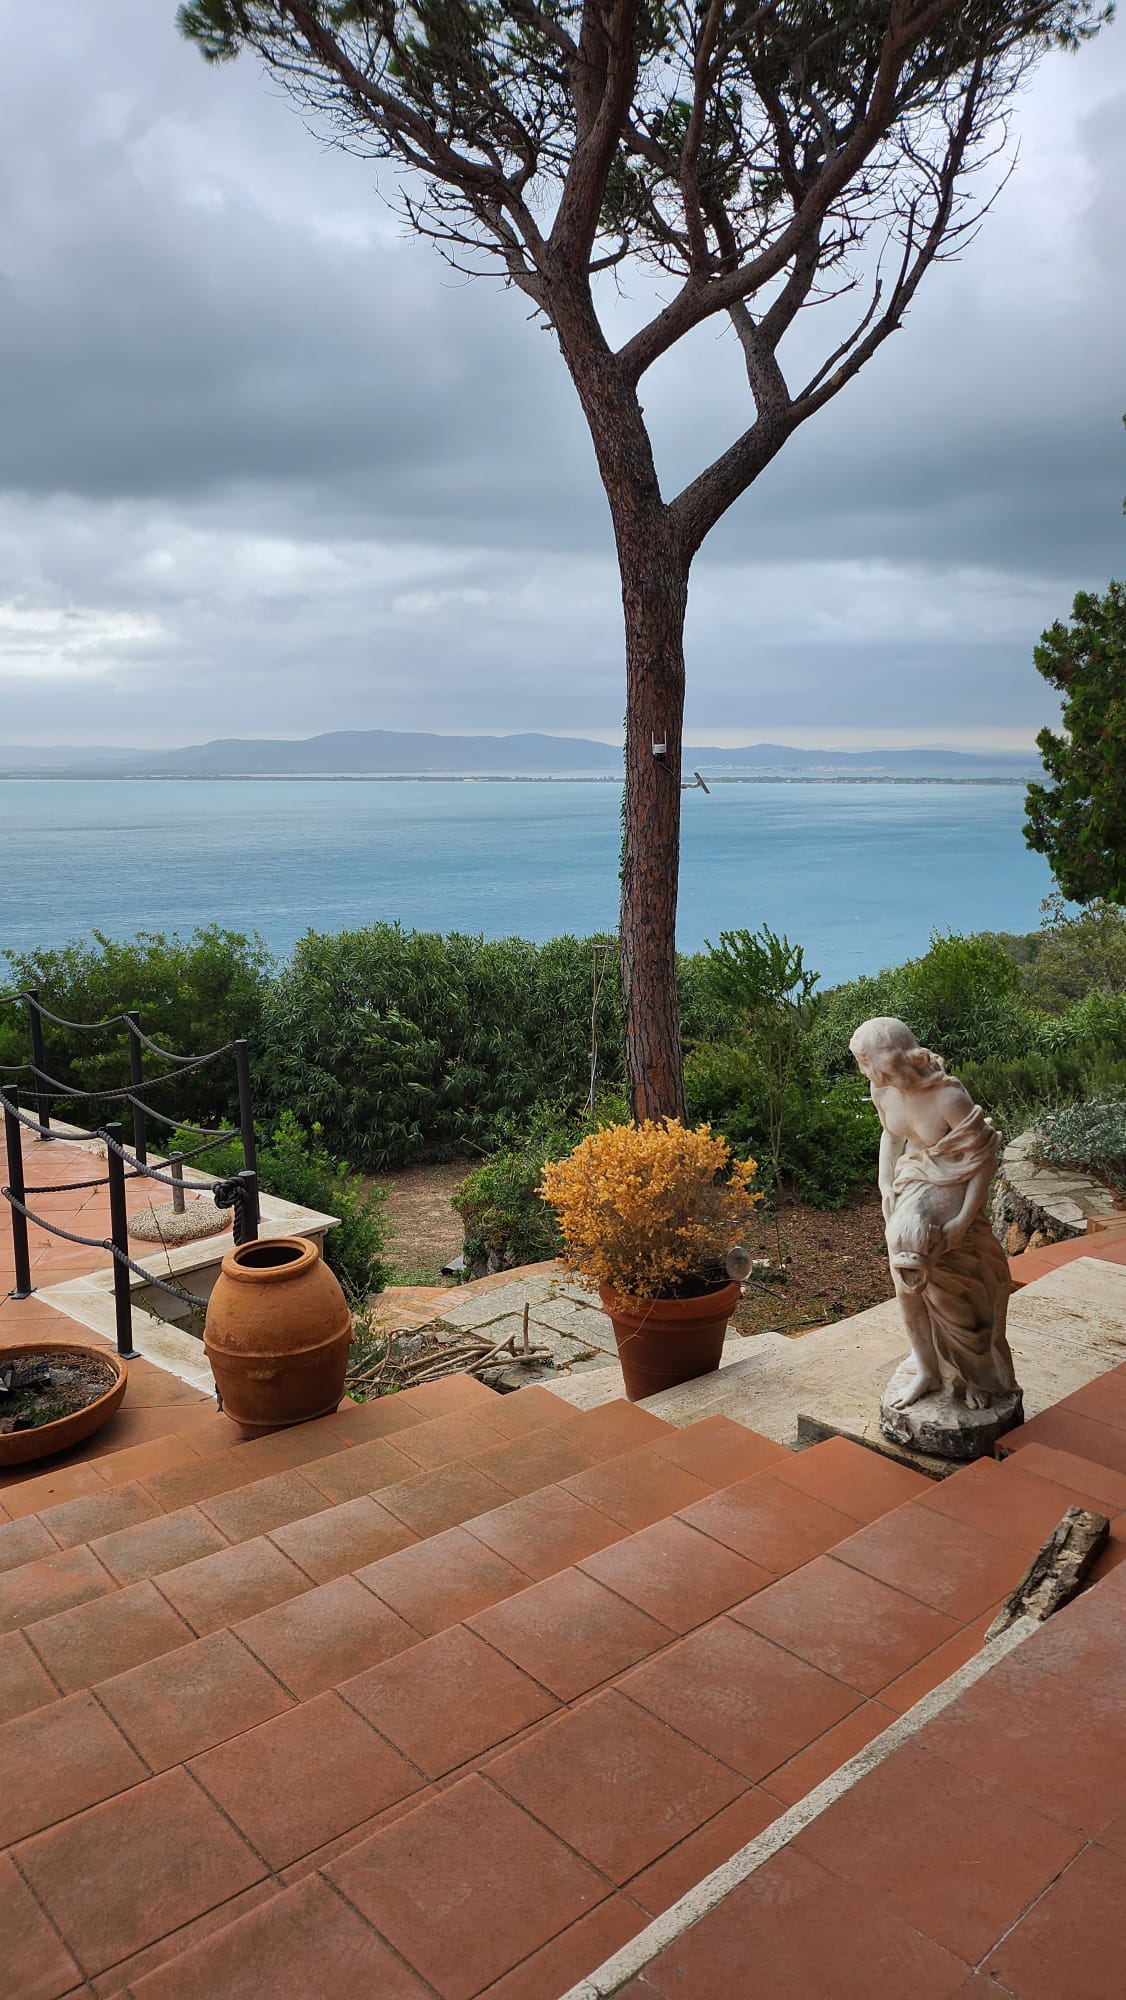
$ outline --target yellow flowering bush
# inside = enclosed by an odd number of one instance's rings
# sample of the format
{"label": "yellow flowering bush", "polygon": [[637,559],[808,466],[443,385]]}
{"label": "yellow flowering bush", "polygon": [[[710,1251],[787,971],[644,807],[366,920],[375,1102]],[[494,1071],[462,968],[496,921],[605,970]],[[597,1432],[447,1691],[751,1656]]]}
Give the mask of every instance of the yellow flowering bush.
{"label": "yellow flowering bush", "polygon": [[558,1212],[567,1269],[591,1283],[637,1298],[689,1296],[725,1279],[724,1262],[727,1251],[738,1241],[763,1195],[750,1186],[758,1166],[754,1160],[734,1161],[727,1143],[706,1125],[690,1130],[674,1119],[608,1127],[584,1139],[566,1159],[546,1165],[540,1193]]}

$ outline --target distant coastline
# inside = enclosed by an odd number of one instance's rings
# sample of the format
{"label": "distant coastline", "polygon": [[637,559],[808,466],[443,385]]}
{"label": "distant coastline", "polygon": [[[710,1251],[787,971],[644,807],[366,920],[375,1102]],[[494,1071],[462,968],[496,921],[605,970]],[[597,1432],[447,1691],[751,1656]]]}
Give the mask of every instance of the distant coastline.
{"label": "distant coastline", "polygon": [[[0,783],[53,783],[150,784],[235,783],[446,784],[583,784],[622,785],[621,774],[588,773],[548,774],[436,772],[418,773],[263,772],[152,772],[114,773],[71,771],[0,771]],[[1027,773],[990,775],[861,773],[829,770],[800,773],[774,770],[751,774],[710,774],[707,786],[783,785],[986,786],[1025,786],[1037,776],[1031,768]]]}

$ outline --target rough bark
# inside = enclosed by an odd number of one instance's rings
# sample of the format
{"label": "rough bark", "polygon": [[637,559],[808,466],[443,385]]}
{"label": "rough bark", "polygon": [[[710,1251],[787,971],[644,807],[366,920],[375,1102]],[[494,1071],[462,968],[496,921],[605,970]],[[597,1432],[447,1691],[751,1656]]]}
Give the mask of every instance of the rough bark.
{"label": "rough bark", "polygon": [[[688,582],[686,561],[655,521],[644,540],[618,535],[626,645],[627,696],[620,936],[625,1014],[625,1059],[633,1118],[686,1117],[677,989],[675,942],[679,870],[681,746],[685,675],[683,637]],[[653,742],[666,744],[664,755],[654,755]]]}

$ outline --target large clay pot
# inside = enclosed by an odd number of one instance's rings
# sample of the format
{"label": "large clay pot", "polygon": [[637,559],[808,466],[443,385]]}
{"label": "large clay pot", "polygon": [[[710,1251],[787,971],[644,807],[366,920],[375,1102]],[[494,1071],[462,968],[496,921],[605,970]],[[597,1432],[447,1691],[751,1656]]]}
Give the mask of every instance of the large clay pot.
{"label": "large clay pot", "polygon": [[273,1237],[239,1246],[225,1255],[207,1309],[203,1341],[225,1412],[247,1435],[291,1425],[333,1413],[343,1396],[349,1347],[352,1339],[351,1316],[341,1287],[312,1242],[298,1237]]}
{"label": "large clay pot", "polygon": [[84,1407],[52,1422],[23,1431],[0,1434],[0,1470],[61,1452],[83,1441],[99,1430],[118,1409],[126,1392],[128,1373],[126,1362],[112,1351],[97,1344],[61,1342],[41,1343],[29,1348],[5,1347],[1,1354],[5,1360],[84,1357],[93,1360],[105,1371],[106,1387],[103,1393]]}
{"label": "large clay pot", "polygon": [[692,1298],[643,1300],[626,1297],[601,1286],[601,1302],[612,1323],[628,1401],[634,1402],[719,1368],[728,1322],[740,1297],[740,1285],[732,1283]]}

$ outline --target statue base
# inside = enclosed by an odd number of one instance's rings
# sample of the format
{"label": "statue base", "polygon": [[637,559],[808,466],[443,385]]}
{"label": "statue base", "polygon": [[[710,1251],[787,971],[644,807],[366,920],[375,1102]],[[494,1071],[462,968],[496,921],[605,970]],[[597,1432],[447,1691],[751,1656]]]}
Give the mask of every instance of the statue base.
{"label": "statue base", "polygon": [[1020,1388],[994,1398],[985,1409],[973,1409],[947,1389],[930,1394],[904,1408],[895,1407],[890,1399],[907,1383],[915,1364],[908,1356],[891,1377],[880,1404],[880,1430],[893,1443],[937,1458],[964,1462],[991,1455],[996,1440],[1023,1421],[1023,1400]]}

